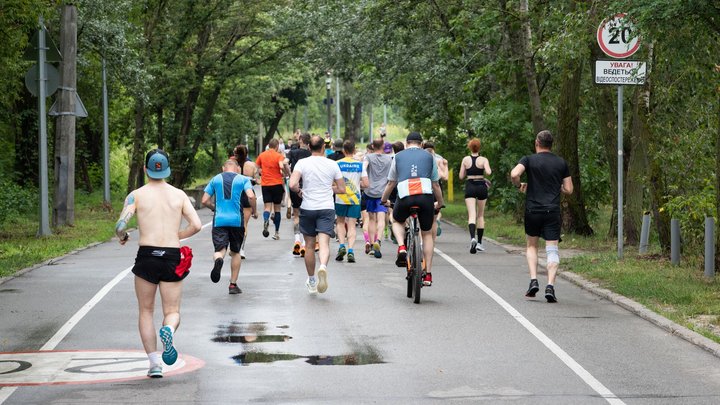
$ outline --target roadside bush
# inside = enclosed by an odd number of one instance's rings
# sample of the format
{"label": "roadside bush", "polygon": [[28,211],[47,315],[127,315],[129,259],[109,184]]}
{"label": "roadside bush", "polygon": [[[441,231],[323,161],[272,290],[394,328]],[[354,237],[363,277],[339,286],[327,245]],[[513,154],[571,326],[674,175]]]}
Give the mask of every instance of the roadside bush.
{"label": "roadside bush", "polygon": [[38,208],[38,193],[35,189],[27,187],[22,187],[8,180],[4,179],[0,181],[0,225],[4,224],[9,219],[15,216],[28,214],[33,209]]}
{"label": "roadside bush", "polygon": [[670,218],[677,219],[680,224],[683,248],[694,252],[701,251],[704,247],[704,222],[706,216],[714,216],[715,208],[715,192],[709,180],[704,189],[695,193],[689,193],[670,197],[666,203],[661,208],[667,211]]}

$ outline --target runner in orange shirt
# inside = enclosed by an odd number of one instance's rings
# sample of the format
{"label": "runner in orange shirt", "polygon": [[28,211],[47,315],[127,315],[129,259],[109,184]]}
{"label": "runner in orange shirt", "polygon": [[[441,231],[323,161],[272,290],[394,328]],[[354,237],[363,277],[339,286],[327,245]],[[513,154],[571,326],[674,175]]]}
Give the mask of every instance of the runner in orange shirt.
{"label": "runner in orange shirt", "polygon": [[284,176],[289,176],[290,172],[288,165],[285,161],[284,155],[279,152],[279,141],[274,138],[269,141],[267,150],[262,153],[257,157],[256,162],[261,178],[261,185],[264,207],[263,217],[264,221],[263,230],[263,236],[268,238],[269,234],[268,228],[271,208],[274,214],[273,221],[275,228],[274,240],[278,240],[281,217],[280,213],[282,200],[284,195]]}

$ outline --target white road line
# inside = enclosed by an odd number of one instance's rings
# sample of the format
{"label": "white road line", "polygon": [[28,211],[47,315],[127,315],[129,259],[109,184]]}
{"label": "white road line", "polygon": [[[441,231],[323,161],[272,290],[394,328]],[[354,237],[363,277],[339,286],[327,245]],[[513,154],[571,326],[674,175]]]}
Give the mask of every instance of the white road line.
{"label": "white road line", "polygon": [[555,343],[519,312],[500,296],[475,277],[461,265],[451,257],[436,248],[434,251],[442,257],[468,279],[497,303],[532,334],[555,355],[581,378],[581,379],[610,404],[619,405],[626,404],[586,370],[567,353]]}
{"label": "white road line", "polygon": [[[111,289],[117,285],[121,280],[129,274],[133,266],[130,266],[121,272],[112,280],[102,288],[65,323],[39,350],[42,351],[49,351],[54,349],[81,320],[91,310],[109,293]],[[18,387],[2,387],[0,390],[0,405],[11,396]],[[212,221],[203,225],[201,230],[212,224]],[[192,238],[193,237],[182,239],[181,242]]]}

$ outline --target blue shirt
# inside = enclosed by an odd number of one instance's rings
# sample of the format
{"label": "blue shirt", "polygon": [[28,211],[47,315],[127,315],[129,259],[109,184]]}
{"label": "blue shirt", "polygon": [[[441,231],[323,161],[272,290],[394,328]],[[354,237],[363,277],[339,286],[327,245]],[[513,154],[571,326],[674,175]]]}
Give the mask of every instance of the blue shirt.
{"label": "blue shirt", "polygon": [[243,219],[241,203],[241,196],[247,189],[252,189],[252,185],[248,177],[231,172],[224,172],[214,176],[206,187],[204,191],[211,196],[215,195],[215,202],[216,206],[213,225],[219,227],[243,227]]}

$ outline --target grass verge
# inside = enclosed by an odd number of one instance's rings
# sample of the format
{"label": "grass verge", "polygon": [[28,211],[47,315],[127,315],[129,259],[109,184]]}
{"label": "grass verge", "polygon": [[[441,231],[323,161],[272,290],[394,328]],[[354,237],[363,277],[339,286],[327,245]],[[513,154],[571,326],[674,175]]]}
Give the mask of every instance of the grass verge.
{"label": "grass verge", "polygon": [[[706,280],[703,275],[703,257],[699,255],[684,254],[679,266],[671,265],[668,255],[662,254],[657,246],[648,255],[639,255],[636,247],[626,246],[622,261],[617,258],[617,240],[609,235],[610,209],[603,209],[591,223],[596,234],[592,236],[562,235],[561,254],[563,249],[574,249],[584,252],[576,257],[561,259],[561,269],[574,272],[598,284],[602,287],[634,300],[673,321],[720,343],[720,280]],[[485,214],[485,235],[502,243],[517,246],[522,249],[525,244],[523,224],[510,216],[490,209]],[[467,215],[464,202],[447,203],[443,213],[445,219],[463,228],[467,225]]]}
{"label": "grass verge", "polygon": [[114,234],[114,226],[119,210],[122,206],[122,201],[117,197],[118,201],[114,206],[115,212],[109,212],[102,207],[102,191],[91,194],[76,193],[75,224],[71,227],[52,228],[53,235],[45,237],[36,237],[39,226],[39,221],[36,215],[21,216],[10,219],[0,226],[0,277],[10,276],[22,269],[86,246],[91,243],[109,240]]}

